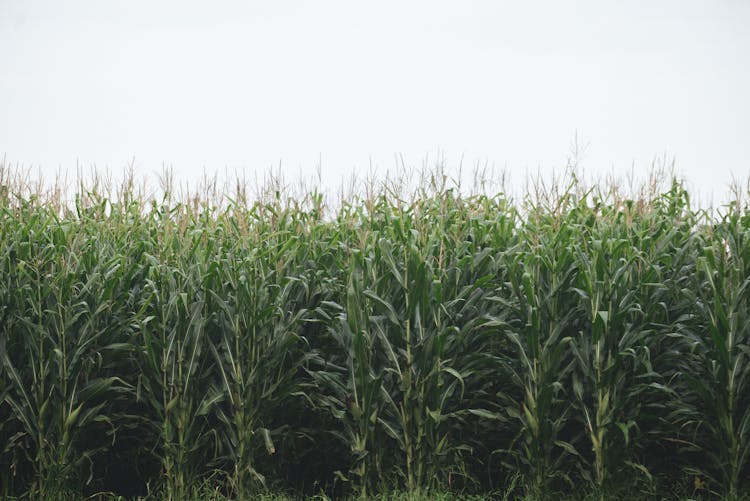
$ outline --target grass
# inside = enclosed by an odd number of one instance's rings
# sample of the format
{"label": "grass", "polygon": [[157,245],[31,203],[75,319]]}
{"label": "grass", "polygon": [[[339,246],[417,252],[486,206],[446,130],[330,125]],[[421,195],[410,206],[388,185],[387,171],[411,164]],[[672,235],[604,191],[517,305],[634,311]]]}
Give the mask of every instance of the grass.
{"label": "grass", "polygon": [[240,181],[229,191],[208,183],[200,193],[175,196],[167,177],[159,195],[144,196],[131,177],[113,188],[99,179],[80,185],[69,202],[62,187],[47,191],[24,173],[4,165],[0,171],[0,349],[0,495],[44,498],[259,499],[362,497],[372,499],[549,499],[748,498],[750,457],[750,191],[736,190],[733,203],[714,211],[694,208],[681,182],[658,185],[659,173],[640,189],[624,194],[615,183],[586,184],[571,175],[547,188],[536,182],[517,203],[503,193],[463,192],[440,169],[424,173],[410,194],[406,182],[365,183],[364,193],[332,198],[313,188],[293,193],[276,177],[252,196]]}

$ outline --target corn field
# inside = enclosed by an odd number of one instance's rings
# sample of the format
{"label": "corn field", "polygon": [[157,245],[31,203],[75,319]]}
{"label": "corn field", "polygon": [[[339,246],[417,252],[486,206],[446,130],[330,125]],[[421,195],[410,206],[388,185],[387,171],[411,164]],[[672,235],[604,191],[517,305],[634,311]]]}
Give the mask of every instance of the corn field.
{"label": "corn field", "polygon": [[207,486],[223,498],[244,500],[263,493],[365,497],[391,492],[548,498],[553,497],[743,499],[750,489],[750,211],[746,193],[737,192],[736,201],[715,211],[694,208],[681,181],[626,196],[604,184],[588,186],[572,177],[548,190],[531,189],[517,202],[501,193],[464,194],[437,171],[407,196],[385,185],[337,201],[314,188],[294,196],[272,186],[253,198],[239,185],[227,194],[178,197],[168,190],[156,197],[136,196],[132,180],[113,192],[81,184],[70,202],[34,189],[7,169],[0,171],[0,429],[0,495],[45,499],[102,494],[184,499]]}

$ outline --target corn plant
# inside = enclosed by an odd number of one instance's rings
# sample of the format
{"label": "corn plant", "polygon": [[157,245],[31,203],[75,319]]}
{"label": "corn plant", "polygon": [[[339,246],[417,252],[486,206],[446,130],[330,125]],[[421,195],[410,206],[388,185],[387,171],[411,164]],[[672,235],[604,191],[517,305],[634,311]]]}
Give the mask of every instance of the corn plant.
{"label": "corn plant", "polygon": [[612,228],[597,233],[604,238],[593,240],[591,249],[579,249],[579,287],[575,289],[581,298],[583,314],[587,320],[571,348],[577,359],[577,367],[573,374],[572,389],[577,400],[588,447],[593,453],[591,472],[582,472],[585,478],[594,485],[599,492],[603,492],[611,476],[629,466],[637,468],[648,475],[648,471],[632,460],[628,453],[638,430],[638,423],[645,412],[639,399],[655,376],[648,366],[650,339],[653,333],[644,322],[640,299],[637,294],[639,254],[630,245],[630,240],[611,233]]}
{"label": "corn plant", "polygon": [[[466,380],[474,374],[462,356],[471,348],[480,346],[472,320],[481,316],[477,303],[481,293],[482,280],[488,281],[488,275],[477,269],[460,270],[465,274],[448,281],[451,265],[457,260],[476,258],[464,254],[468,249],[458,247],[445,250],[460,228],[456,225],[454,200],[449,195],[436,201],[436,206],[410,207],[423,213],[414,228],[406,211],[400,213],[401,222],[393,227],[396,231],[373,246],[373,255],[381,270],[365,295],[373,301],[372,325],[387,359],[384,393],[388,405],[383,417],[384,428],[396,442],[404,460],[396,466],[408,492],[413,492],[447,485],[452,478],[464,475],[459,458],[471,448],[460,440],[456,428],[457,422],[467,410],[463,401]],[[395,255],[390,242],[399,242],[404,251],[403,256]],[[444,292],[456,298],[440,309]],[[474,259],[474,264],[487,265],[486,260]],[[467,283],[477,279],[478,283]]]}
{"label": "corn plant", "polygon": [[512,407],[506,396],[504,412],[516,422],[517,435],[508,450],[529,477],[530,492],[540,496],[555,479],[569,480],[563,458],[573,450],[573,446],[563,438],[561,432],[567,426],[571,405],[566,390],[572,367],[571,353],[569,348],[570,338],[577,311],[563,302],[566,281],[571,280],[575,265],[569,256],[550,252],[548,256],[529,254],[517,256],[509,266],[513,273],[512,288],[516,307],[510,328],[505,330],[512,355],[501,358],[503,370],[510,375],[515,387],[513,394],[519,404]]}
{"label": "corn plant", "polygon": [[[149,407],[151,414],[145,418],[156,446],[160,451],[163,468],[165,494],[169,497],[180,498],[195,484],[206,467],[206,456],[216,445],[216,440],[209,431],[206,418],[223,394],[211,384],[211,362],[206,331],[208,313],[206,309],[206,294],[201,285],[210,254],[210,247],[200,246],[206,236],[200,222],[193,219],[185,229],[191,231],[183,249],[179,229],[163,235],[164,240],[153,247],[162,249],[161,262],[156,256],[144,253],[143,259],[150,264],[143,288],[148,301],[141,306],[146,316],[140,324],[138,364],[138,395]],[[169,251],[179,253],[174,257]]]}
{"label": "corn plant", "polygon": [[[3,395],[7,411],[6,424],[14,421],[16,431],[5,444],[5,451],[11,453],[13,469],[22,468],[21,459],[25,458],[32,465],[34,476],[32,491],[43,497],[68,487],[75,481],[90,482],[95,458],[104,451],[116,433],[117,425],[108,411],[112,403],[129,394],[132,388],[118,375],[121,362],[132,349],[122,341],[121,332],[138,320],[118,297],[128,278],[128,270],[112,247],[90,239],[84,230],[97,223],[90,221],[83,227],[58,220],[53,214],[42,209],[27,206],[14,223],[16,235],[8,256],[6,282],[9,288],[0,344],[4,378]],[[81,214],[81,218],[98,217],[97,213]],[[91,441],[91,434],[99,438]]]}
{"label": "corn plant", "polygon": [[713,230],[714,234],[697,257],[698,268],[694,287],[685,290],[686,300],[695,305],[695,315],[700,319],[699,328],[686,334],[692,348],[682,369],[684,377],[690,387],[683,400],[689,411],[682,418],[695,428],[693,436],[709,461],[701,467],[688,468],[691,473],[712,479],[719,491],[730,499],[737,499],[747,486],[750,447],[750,325],[750,217],[737,210],[731,210]]}
{"label": "corn plant", "polygon": [[285,235],[277,228],[278,245],[250,248],[235,241],[224,249],[220,261],[216,261],[217,274],[204,284],[210,297],[209,310],[216,312],[212,323],[215,328],[209,347],[215,358],[215,370],[219,377],[223,395],[223,404],[216,410],[223,445],[229,460],[232,482],[237,498],[244,499],[259,487],[264,487],[265,479],[258,464],[267,456],[275,454],[277,448],[272,437],[292,432],[278,420],[294,399],[304,398],[304,384],[298,376],[310,354],[300,334],[307,314],[307,285],[305,276],[293,276],[294,257],[282,251],[296,235]]}

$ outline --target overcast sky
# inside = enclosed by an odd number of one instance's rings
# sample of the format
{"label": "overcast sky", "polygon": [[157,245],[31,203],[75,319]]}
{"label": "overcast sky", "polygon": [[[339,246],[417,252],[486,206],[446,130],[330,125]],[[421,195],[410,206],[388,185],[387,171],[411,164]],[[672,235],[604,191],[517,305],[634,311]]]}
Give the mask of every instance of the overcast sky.
{"label": "overcast sky", "polygon": [[138,171],[151,174],[170,164],[181,179],[196,179],[204,171],[242,170],[251,175],[279,165],[291,176],[314,171],[321,160],[324,183],[335,183],[353,169],[366,172],[371,164],[382,172],[395,167],[394,156],[401,153],[407,165],[419,166],[442,155],[449,168],[487,162],[522,180],[526,172],[564,167],[575,136],[586,149],[579,162],[588,173],[647,171],[655,158],[667,158],[705,196],[721,198],[733,176],[747,177],[750,165],[750,0],[666,1],[382,1],[374,2],[340,1],[189,2],[185,1],[58,1],[0,0],[0,155],[9,163],[37,167],[46,173],[92,165],[117,171],[134,159]]}

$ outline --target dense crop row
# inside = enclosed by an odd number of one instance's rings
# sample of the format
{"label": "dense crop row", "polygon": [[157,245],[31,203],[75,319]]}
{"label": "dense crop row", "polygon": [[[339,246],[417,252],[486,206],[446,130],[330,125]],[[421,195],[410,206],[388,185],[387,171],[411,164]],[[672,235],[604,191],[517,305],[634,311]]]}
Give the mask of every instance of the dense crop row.
{"label": "dense crop row", "polygon": [[176,500],[200,485],[210,485],[239,500],[267,488],[295,492],[368,495],[381,490],[526,493],[591,492],[606,495],[675,495],[740,497],[750,486],[750,212],[738,203],[713,216],[693,209],[680,183],[658,195],[634,200],[582,191],[579,183],[553,198],[540,197],[515,205],[502,196],[462,196],[450,189],[423,190],[407,201],[385,191],[326,210],[323,196],[313,190],[297,202],[278,194],[264,201],[227,200],[223,203],[115,200],[84,192],[71,209],[2,191],[0,199],[0,494],[110,491],[130,495],[156,490]]}

